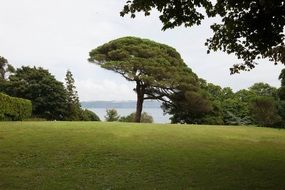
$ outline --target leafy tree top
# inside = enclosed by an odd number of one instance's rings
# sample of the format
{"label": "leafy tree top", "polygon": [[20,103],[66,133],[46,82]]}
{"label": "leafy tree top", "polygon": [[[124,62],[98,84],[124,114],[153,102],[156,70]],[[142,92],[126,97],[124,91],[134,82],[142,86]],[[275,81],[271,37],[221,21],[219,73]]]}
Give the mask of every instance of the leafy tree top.
{"label": "leafy tree top", "polygon": [[189,69],[182,59],[179,53],[172,47],[149,40],[135,37],[123,37],[105,44],[91,51],[89,61],[100,65],[104,68],[114,71],[120,74],[130,81],[136,81],[141,83],[141,85],[157,87],[170,87],[174,85],[182,85],[181,81],[187,81],[187,85],[195,83],[197,79],[196,75]]}
{"label": "leafy tree top", "polygon": [[256,83],[249,88],[249,91],[253,92],[255,95],[260,96],[265,96],[272,97],[276,98],[277,94],[277,89],[274,87],[273,87],[266,83],[258,82],[260,83]]}
{"label": "leafy tree top", "polygon": [[214,51],[221,50],[230,54],[235,54],[238,58],[243,60],[243,63],[235,64],[231,70],[232,73],[237,73],[241,70],[249,70],[255,67],[257,58],[268,58],[275,63],[281,63],[285,64],[284,30],[285,20],[285,5],[284,0],[254,0],[250,1],[246,0],[218,0],[214,1],[208,0],[159,0],[161,1],[151,0],[147,1],[141,0],[128,0],[121,13],[121,17],[129,13],[133,19],[137,12],[144,12],[146,16],[150,14],[152,9],[156,9],[161,13],[159,17],[163,24],[163,30],[183,25],[187,27],[200,24],[205,17],[213,17],[218,16],[222,19],[220,23],[214,23],[211,27],[214,33],[212,37],[207,40],[208,49]]}
{"label": "leafy tree top", "polygon": [[23,98],[28,99],[32,101],[33,109],[33,115],[39,117],[45,118],[51,120],[55,119],[60,120],[64,119],[66,111],[66,92],[62,83],[56,80],[54,76],[49,73],[49,71],[42,68],[30,67],[26,67],[22,66],[24,67],[16,69],[15,75],[9,77],[10,80],[4,90],[10,95]]}
{"label": "leafy tree top", "polygon": [[188,91],[198,91],[199,89],[198,77],[189,69],[182,59],[179,53],[172,47],[149,40],[135,37],[124,37],[109,42],[91,51],[89,61],[97,64],[106,69],[111,70],[122,75],[127,80],[136,82],[136,86],[135,90],[137,94],[137,99],[136,122],[140,122],[143,103],[144,99],[156,99],[165,102],[169,102],[171,96],[177,92],[183,92],[183,94]]}

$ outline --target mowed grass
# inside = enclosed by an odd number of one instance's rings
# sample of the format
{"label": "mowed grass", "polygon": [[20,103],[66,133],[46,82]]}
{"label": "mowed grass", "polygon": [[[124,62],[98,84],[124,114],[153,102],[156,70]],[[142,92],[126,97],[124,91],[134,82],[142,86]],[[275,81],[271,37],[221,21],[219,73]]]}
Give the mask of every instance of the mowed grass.
{"label": "mowed grass", "polygon": [[228,189],[271,189],[278,190],[285,189],[285,130],[264,128],[180,125],[169,125],[95,122],[0,122],[0,189],[103,189]]}

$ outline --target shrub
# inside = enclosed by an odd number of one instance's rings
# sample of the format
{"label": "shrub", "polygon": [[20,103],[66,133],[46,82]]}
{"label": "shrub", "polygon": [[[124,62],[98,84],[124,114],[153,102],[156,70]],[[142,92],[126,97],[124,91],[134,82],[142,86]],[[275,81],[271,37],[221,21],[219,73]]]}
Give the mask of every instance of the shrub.
{"label": "shrub", "polygon": [[81,120],[84,121],[100,121],[100,118],[93,112],[87,109],[83,109],[85,110],[81,110]]}
{"label": "shrub", "polygon": [[30,100],[23,99],[19,98],[11,97],[2,93],[0,93],[0,120],[14,120],[12,121],[18,120],[22,120],[31,116],[32,110],[32,104]]}
{"label": "shrub", "polygon": [[[141,116],[141,121],[139,122],[144,123],[153,123],[153,117],[146,112],[143,112]],[[131,113],[130,115],[121,117],[119,120],[119,121],[124,122],[135,122],[135,113]]]}
{"label": "shrub", "polygon": [[118,114],[117,110],[115,109],[107,109],[106,112],[106,116],[105,117],[106,121],[110,122],[114,121],[118,121],[120,117]]}

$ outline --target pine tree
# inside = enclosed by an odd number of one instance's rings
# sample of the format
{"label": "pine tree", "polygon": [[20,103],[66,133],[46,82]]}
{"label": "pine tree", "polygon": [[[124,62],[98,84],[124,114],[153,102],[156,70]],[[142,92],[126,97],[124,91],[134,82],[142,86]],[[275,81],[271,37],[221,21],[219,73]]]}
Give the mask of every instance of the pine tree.
{"label": "pine tree", "polygon": [[66,83],[67,101],[68,113],[67,120],[80,120],[80,115],[81,111],[78,95],[74,82],[75,84],[75,81],[72,74],[70,70],[67,70],[65,81]]}
{"label": "pine tree", "polygon": [[135,37],[124,37],[109,42],[92,50],[90,53],[89,61],[98,65],[105,69],[113,71],[122,75],[126,80],[135,82],[136,84],[135,91],[137,95],[137,101],[135,121],[140,123],[144,100],[151,99],[159,100],[163,102],[168,102],[175,92],[179,92],[183,90],[184,92],[191,91],[198,91],[199,88],[197,76],[192,71],[184,62],[179,53],[173,48],[167,45],[158,43],[147,39],[143,39]]}

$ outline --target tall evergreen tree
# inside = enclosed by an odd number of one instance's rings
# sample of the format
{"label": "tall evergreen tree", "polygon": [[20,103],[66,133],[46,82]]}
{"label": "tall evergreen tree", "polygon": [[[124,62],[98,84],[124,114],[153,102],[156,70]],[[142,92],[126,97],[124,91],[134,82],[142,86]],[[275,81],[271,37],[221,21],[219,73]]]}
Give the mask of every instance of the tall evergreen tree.
{"label": "tall evergreen tree", "polygon": [[67,97],[67,105],[68,111],[67,109],[68,115],[66,119],[69,120],[79,120],[80,116],[80,112],[81,110],[79,101],[78,94],[76,90],[75,83],[75,81],[72,74],[70,70],[67,70],[66,76],[65,78]]}
{"label": "tall evergreen tree", "polygon": [[79,100],[77,90],[76,92],[75,81],[72,74],[70,70],[67,70],[66,76],[65,79],[66,84],[66,88],[68,95],[68,102],[70,103],[79,104]]}

